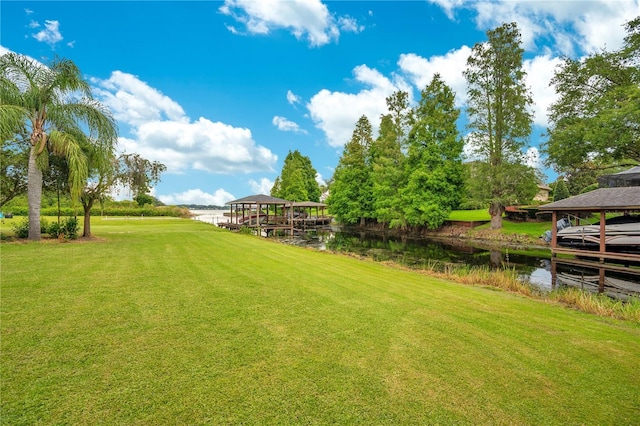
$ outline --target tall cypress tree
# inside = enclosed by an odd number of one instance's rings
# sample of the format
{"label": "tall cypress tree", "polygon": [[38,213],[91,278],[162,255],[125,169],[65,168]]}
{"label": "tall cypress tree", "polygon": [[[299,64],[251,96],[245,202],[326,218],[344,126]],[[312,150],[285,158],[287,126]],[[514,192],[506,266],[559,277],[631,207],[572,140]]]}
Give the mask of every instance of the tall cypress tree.
{"label": "tall cypress tree", "polygon": [[330,194],[327,200],[331,211],[341,223],[354,224],[359,223],[363,226],[367,218],[373,218],[372,200],[371,169],[370,170],[369,151],[373,140],[371,124],[364,114],[357,122],[351,139],[345,146],[329,187]]}
{"label": "tall cypress tree", "polygon": [[421,93],[421,100],[414,110],[414,121],[408,136],[408,147],[406,163],[406,185],[402,192],[403,207],[408,224],[416,226],[426,226],[431,229],[436,229],[446,220],[452,208],[458,205],[463,189],[462,155],[464,142],[460,136],[456,124],[460,112],[455,106],[455,96],[451,89],[444,83],[439,74],[436,74],[429,85]]}
{"label": "tall cypress tree", "polygon": [[472,132],[470,138],[475,148],[475,154],[482,158],[471,181],[479,183],[473,187],[476,197],[488,201],[492,229],[502,228],[502,214],[509,203],[521,201],[533,196],[537,190],[537,178],[534,170],[523,165],[523,158],[533,119],[529,107],[533,102],[525,81],[526,75],[522,67],[524,51],[521,47],[521,37],[516,23],[508,23],[487,32],[488,41],[475,44],[467,61],[467,67],[464,73],[467,83],[469,128]]}
{"label": "tall cypress tree", "polygon": [[371,163],[371,176],[374,218],[380,223],[394,227],[402,227],[406,225],[400,197],[400,190],[405,186],[404,171],[404,162],[405,158],[402,150],[406,142],[406,136],[411,114],[407,93],[398,91],[386,99],[389,113],[381,117],[379,135],[373,143],[370,151]]}

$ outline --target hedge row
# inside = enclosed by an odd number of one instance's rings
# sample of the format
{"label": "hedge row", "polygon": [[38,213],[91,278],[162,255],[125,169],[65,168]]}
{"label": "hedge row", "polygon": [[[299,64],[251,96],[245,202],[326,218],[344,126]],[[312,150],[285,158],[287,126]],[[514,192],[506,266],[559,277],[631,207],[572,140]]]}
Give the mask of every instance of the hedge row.
{"label": "hedge row", "polygon": [[[141,208],[127,207],[108,207],[103,210],[98,206],[91,209],[91,216],[152,216],[189,217],[190,213],[188,209],[174,206],[157,206],[159,207],[146,206]],[[41,216],[57,216],[60,211],[60,216],[72,216],[77,215],[82,216],[84,211],[80,208],[75,210],[69,207],[62,207],[59,211],[57,207],[41,208]],[[27,207],[15,207],[6,212],[18,216],[28,216],[28,211]]]}

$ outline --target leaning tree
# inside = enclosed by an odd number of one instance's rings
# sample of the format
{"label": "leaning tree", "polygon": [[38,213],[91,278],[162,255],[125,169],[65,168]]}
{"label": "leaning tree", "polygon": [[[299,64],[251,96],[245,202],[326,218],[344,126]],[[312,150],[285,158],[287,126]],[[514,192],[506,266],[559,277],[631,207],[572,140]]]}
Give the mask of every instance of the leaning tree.
{"label": "leaning tree", "polygon": [[86,141],[100,141],[99,148],[107,157],[113,153],[117,139],[117,130],[115,122],[109,110],[92,97],[90,86],[74,63],[70,60],[57,58],[46,66],[23,55],[8,53],[0,56],[0,134],[4,138],[26,131],[29,136],[29,154],[27,180],[27,190],[30,240],[40,240],[40,213],[43,179],[43,171],[47,166],[50,154],[64,157],[69,169],[69,185],[73,199],[78,200],[89,174],[87,160],[82,144]]}

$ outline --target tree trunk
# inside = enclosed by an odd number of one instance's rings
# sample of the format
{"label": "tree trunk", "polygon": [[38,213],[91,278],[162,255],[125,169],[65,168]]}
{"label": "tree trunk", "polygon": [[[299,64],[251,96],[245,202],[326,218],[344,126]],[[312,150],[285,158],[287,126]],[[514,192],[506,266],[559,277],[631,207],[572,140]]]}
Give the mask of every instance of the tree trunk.
{"label": "tree trunk", "polygon": [[38,167],[36,163],[37,153],[38,146],[32,146],[30,150],[30,154],[28,162],[28,169],[27,190],[28,208],[29,230],[28,239],[32,241],[37,241],[41,240],[40,221],[41,199],[42,195],[43,177],[42,171]]}
{"label": "tree trunk", "polygon": [[491,216],[491,224],[490,229],[502,229],[502,215],[504,211],[504,207],[500,203],[492,202],[489,209],[489,212]]}
{"label": "tree trunk", "polygon": [[83,237],[89,238],[91,235],[90,219],[91,211],[93,203],[93,200],[90,201],[86,203],[83,202],[84,217],[83,222]]}
{"label": "tree trunk", "polygon": [[502,268],[503,264],[503,260],[502,253],[500,250],[491,250],[490,253],[490,264],[491,268],[496,269]]}

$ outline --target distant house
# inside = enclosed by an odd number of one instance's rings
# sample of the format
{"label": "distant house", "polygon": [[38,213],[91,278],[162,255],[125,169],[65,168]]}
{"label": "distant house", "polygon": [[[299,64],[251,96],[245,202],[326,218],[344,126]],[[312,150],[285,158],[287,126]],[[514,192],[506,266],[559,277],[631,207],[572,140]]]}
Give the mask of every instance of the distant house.
{"label": "distant house", "polygon": [[538,184],[538,192],[534,198],[534,201],[538,201],[543,202],[549,201],[549,196],[551,189],[548,185],[544,184]]}

